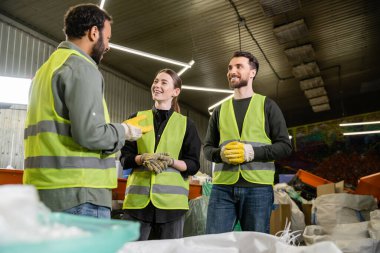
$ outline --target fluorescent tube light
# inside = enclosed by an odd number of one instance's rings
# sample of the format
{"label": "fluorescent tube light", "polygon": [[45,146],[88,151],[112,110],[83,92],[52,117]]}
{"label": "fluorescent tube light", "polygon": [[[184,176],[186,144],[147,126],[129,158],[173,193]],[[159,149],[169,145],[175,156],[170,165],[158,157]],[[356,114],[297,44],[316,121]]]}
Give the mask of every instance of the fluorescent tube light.
{"label": "fluorescent tube light", "polygon": [[231,94],[235,92],[232,90],[224,89],[208,88],[194,86],[182,85],[182,89],[192,90],[203,91],[211,92],[222,93],[231,93]]}
{"label": "fluorescent tube light", "polygon": [[182,62],[159,56],[141,51],[118,45],[111,43],[109,43],[110,47],[115,49],[120,50],[125,52],[134,54],[157,60],[169,63],[176,65],[182,66],[187,68],[191,68],[192,65]]}
{"label": "fluorescent tube light", "polygon": [[363,125],[376,124],[380,124],[380,121],[372,121],[370,122],[364,122],[348,123],[342,123],[338,125],[342,127],[346,126],[350,126]]}
{"label": "fluorescent tube light", "polygon": [[208,111],[211,112],[209,111],[222,103],[226,101],[234,96],[234,94],[232,94],[227,97],[221,100],[213,105],[209,107],[208,106]]}
{"label": "fluorescent tube light", "polygon": [[99,5],[100,9],[103,9],[104,5],[106,1],[107,0],[102,0],[100,6]]}
{"label": "fluorescent tube light", "polygon": [[[112,48],[123,51],[125,52],[134,54],[153,59],[169,63],[176,65],[183,66],[183,70],[182,68],[177,74],[180,76],[181,75],[194,64],[194,60],[191,60],[188,64],[175,60],[174,60],[164,57],[152,54],[137,50],[122,46],[111,43],[108,45]],[[100,9],[103,9],[106,0],[101,0]]]}
{"label": "fluorescent tube light", "polygon": [[[183,67],[178,73],[177,71],[178,76],[180,76],[188,69],[190,68],[186,67]],[[194,59],[193,61],[192,59],[188,64],[191,66],[195,63]]]}
{"label": "fluorescent tube light", "polygon": [[356,132],[351,132],[343,133],[344,136],[357,135],[372,134],[380,133],[380,130],[376,130],[372,131],[368,131]]}

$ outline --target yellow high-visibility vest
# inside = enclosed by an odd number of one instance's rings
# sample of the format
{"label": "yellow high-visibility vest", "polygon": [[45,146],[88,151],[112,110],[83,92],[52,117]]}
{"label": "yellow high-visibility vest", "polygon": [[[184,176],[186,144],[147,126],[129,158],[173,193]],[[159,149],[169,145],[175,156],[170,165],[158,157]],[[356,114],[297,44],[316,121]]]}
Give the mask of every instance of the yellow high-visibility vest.
{"label": "yellow high-visibility vest", "polygon": [[[241,136],[240,136],[233,107],[232,98],[222,104],[219,117],[220,147],[224,146],[230,142],[235,141],[250,144],[254,147],[258,147],[272,144],[271,141],[266,134],[265,129],[265,119],[264,110],[265,96],[258,94],[253,94],[244,119]],[[241,173],[244,179],[251,183],[266,184],[273,184],[274,180],[275,167],[273,161],[269,162],[263,162],[251,161],[253,162],[243,163],[239,165],[235,165],[223,163],[216,164],[213,175],[213,184],[233,184],[237,182]]]}
{"label": "yellow high-visibility vest", "polygon": [[[147,206],[151,201],[154,206],[161,209],[189,209],[188,203],[189,181],[183,178],[180,172],[173,168],[169,167],[159,174],[150,171],[146,168],[141,166],[137,168],[134,168],[127,181],[126,193],[123,205],[123,209],[141,209]],[[186,117],[178,113],[173,112],[166,125],[155,152],[155,135],[154,130],[143,135],[137,142],[138,154],[149,153],[155,153],[164,152],[169,153],[172,158],[177,159],[180,152],[185,134],[187,121]],[[138,115],[146,115],[147,118],[142,125],[154,125],[152,110],[138,112]]]}
{"label": "yellow high-visibility vest", "polygon": [[[70,133],[71,125],[70,120],[60,117],[55,110],[52,83],[53,75],[67,60],[73,54],[85,59],[97,69],[96,65],[76,50],[59,48],[50,57],[37,72],[32,84],[25,126],[24,141],[24,148],[25,154],[23,184],[32,184],[38,189],[50,189],[76,187],[103,188],[117,188],[117,175],[115,165],[115,155],[104,155],[99,151],[89,150],[75,142]],[[103,99],[104,112],[106,123],[110,122],[108,111],[104,98]]]}

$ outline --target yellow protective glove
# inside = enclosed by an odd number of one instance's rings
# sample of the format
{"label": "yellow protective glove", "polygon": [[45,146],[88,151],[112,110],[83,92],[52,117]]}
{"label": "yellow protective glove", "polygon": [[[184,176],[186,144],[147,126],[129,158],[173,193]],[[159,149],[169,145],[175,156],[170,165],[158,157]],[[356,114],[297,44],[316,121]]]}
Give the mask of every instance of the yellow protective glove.
{"label": "yellow protective glove", "polygon": [[154,160],[161,160],[166,159],[164,158],[170,155],[167,153],[145,153],[141,155],[141,163],[144,163],[145,161]]}
{"label": "yellow protective glove", "polygon": [[140,126],[139,123],[140,121],[145,120],[147,116],[145,115],[140,115],[135,117],[134,117],[130,119],[124,121],[123,123],[128,124],[129,124],[135,127],[140,128],[143,134],[149,132],[153,130],[153,126],[152,125],[144,126]]}
{"label": "yellow protective glove", "polygon": [[162,171],[168,167],[167,163],[164,161],[152,159],[143,162],[143,166],[148,168],[150,171],[154,171],[157,174],[161,173]]}
{"label": "yellow protective glove", "polygon": [[237,141],[233,141],[222,147],[221,153],[221,157],[223,161],[229,164],[233,164],[235,165],[240,164],[244,162],[249,162],[253,160],[254,156],[254,152],[252,146],[249,144],[245,144]]}
{"label": "yellow protective glove", "polygon": [[168,153],[145,153],[141,155],[141,162],[143,166],[148,168],[150,171],[154,171],[157,174],[161,173],[161,172],[169,166],[173,164],[171,160],[172,160]]}
{"label": "yellow protective glove", "polygon": [[168,153],[161,153],[162,155],[159,159],[167,164],[168,167],[173,166],[174,162],[174,159],[171,157],[170,156]]}

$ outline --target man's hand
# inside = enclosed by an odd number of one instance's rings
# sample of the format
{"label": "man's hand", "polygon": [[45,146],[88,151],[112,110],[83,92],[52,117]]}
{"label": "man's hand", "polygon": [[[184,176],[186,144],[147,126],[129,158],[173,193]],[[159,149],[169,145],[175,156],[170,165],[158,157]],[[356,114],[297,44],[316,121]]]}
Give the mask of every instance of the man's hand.
{"label": "man's hand", "polygon": [[141,137],[142,135],[142,130],[139,128],[129,124],[122,123],[123,128],[124,126],[125,132],[125,139],[128,141],[135,141]]}
{"label": "man's hand", "polygon": [[249,162],[253,160],[254,158],[254,152],[252,146],[249,144],[245,144],[237,141],[233,141],[222,147],[220,156],[221,154],[222,161],[226,163],[235,165],[240,164],[244,162]]}
{"label": "man's hand", "polygon": [[124,121],[123,123],[126,124],[131,125],[135,127],[140,128],[143,134],[149,132],[153,130],[153,126],[152,125],[146,126],[141,126],[140,127],[139,122],[146,119],[146,115],[141,115],[134,117],[130,119]]}

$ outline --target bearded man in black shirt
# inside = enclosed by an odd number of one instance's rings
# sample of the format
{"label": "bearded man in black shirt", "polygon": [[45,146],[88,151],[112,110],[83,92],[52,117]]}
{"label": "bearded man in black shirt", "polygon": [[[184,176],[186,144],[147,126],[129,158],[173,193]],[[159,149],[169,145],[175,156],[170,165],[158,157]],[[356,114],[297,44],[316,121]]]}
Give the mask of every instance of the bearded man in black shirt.
{"label": "bearded man in black shirt", "polygon": [[233,230],[238,220],[243,231],[253,231],[269,233],[270,218],[274,196],[272,187],[274,179],[275,169],[274,160],[283,158],[290,155],[292,149],[285,120],[281,111],[275,102],[269,98],[254,92],[252,85],[259,68],[259,63],[253,55],[247,52],[235,52],[229,63],[227,75],[230,88],[234,90],[234,96],[216,108],[210,119],[204,147],[205,158],[216,163],[213,173],[213,185],[210,197],[208,209],[206,230],[208,234],[229,232]]}

